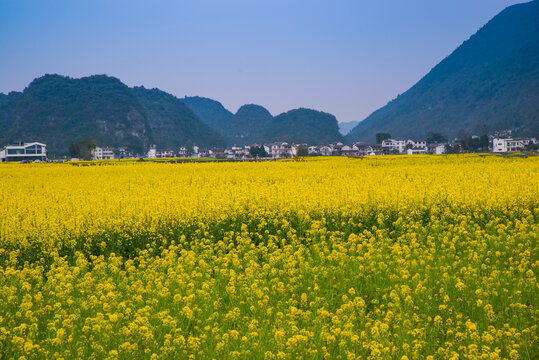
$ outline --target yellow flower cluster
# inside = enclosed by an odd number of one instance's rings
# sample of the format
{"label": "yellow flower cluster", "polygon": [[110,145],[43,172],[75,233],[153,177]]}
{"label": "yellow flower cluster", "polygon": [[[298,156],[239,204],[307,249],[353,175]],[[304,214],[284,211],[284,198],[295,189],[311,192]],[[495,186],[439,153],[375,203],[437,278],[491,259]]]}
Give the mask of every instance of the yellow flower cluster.
{"label": "yellow flower cluster", "polygon": [[241,163],[103,163],[99,166],[72,166],[68,164],[0,164],[0,359],[82,358],[87,359],[327,359],[539,359],[539,286],[536,278],[539,262],[539,158],[506,158],[487,156],[452,156],[375,157],[362,159],[320,158],[314,160]]}

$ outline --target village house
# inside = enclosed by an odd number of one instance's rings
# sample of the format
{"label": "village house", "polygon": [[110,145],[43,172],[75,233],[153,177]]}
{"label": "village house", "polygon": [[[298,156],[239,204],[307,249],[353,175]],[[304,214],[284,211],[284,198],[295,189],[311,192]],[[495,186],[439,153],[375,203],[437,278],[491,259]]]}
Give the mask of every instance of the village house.
{"label": "village house", "polygon": [[320,155],[325,156],[329,156],[333,155],[333,149],[331,147],[327,146],[321,146],[319,149],[319,151]]}
{"label": "village house", "polygon": [[46,148],[46,144],[41,143],[37,142],[32,142],[30,143],[19,143],[15,145],[7,145],[0,149],[0,162],[27,161],[37,161],[35,160],[43,161],[47,161]]}
{"label": "village house", "polygon": [[406,149],[406,154],[411,155],[423,154],[427,154],[427,147],[417,147],[416,146]]}
{"label": "village house", "polygon": [[225,150],[221,148],[215,148],[210,151],[211,152],[211,156],[217,158],[225,155]]}
{"label": "village house", "polygon": [[275,159],[284,158],[289,158],[293,156],[293,150],[292,146],[285,142],[276,142],[274,143],[268,144],[269,151],[267,150],[266,150],[271,157]]}
{"label": "village house", "polygon": [[92,154],[92,159],[95,160],[101,160],[108,159],[106,160],[115,159],[116,155],[115,157],[114,147],[110,146],[104,146],[100,147],[98,146],[93,149]]}
{"label": "village house", "polygon": [[351,146],[346,145],[341,148],[341,155],[346,156],[359,156],[360,154],[359,148],[355,145]]}
{"label": "village house", "polygon": [[411,146],[412,148],[423,149],[427,150],[427,142],[423,140],[413,140],[409,139],[406,142],[406,146],[407,144],[409,148]]}
{"label": "village house", "polygon": [[444,154],[446,150],[446,144],[444,144],[434,143],[436,144],[432,144],[428,145],[428,152],[432,154],[438,154],[436,155],[443,154]]}
{"label": "village house", "polygon": [[156,150],[155,158],[168,158],[176,156],[173,150],[158,150],[160,149]]}
{"label": "village house", "polygon": [[132,158],[133,156],[133,154],[126,148],[128,147],[118,147],[118,152],[120,160],[121,159]]}
{"label": "village house", "polygon": [[384,150],[385,153],[391,153],[395,152],[402,153],[404,152],[406,147],[407,141],[403,139],[387,139],[383,140],[381,145]]}
{"label": "village house", "polygon": [[527,139],[500,138],[494,138],[492,141],[492,152],[496,153],[509,152],[517,152],[522,150],[531,143],[534,144],[537,142],[535,138]]}
{"label": "village house", "polygon": [[151,147],[148,152],[147,154],[147,158],[156,158],[157,153],[157,149],[155,147]]}

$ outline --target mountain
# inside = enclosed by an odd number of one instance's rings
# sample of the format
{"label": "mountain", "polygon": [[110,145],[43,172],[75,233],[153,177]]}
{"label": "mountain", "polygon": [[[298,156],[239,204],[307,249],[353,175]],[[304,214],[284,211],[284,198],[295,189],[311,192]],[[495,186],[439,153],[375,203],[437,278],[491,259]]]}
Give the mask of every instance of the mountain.
{"label": "mountain", "polygon": [[511,129],[514,135],[530,136],[539,134],[539,0],[508,7],[490,21],[474,35],[434,68],[412,88],[369,116],[350,132],[347,139],[352,140],[374,141],[376,132],[387,132],[396,137],[425,138],[429,132],[438,132],[450,137],[466,132],[472,134],[491,133],[496,130]]}
{"label": "mountain", "polygon": [[75,79],[58,75],[46,75],[32,81],[19,97],[16,106],[13,123],[7,135],[7,141],[40,141],[47,144],[49,153],[53,155],[67,154],[70,143],[85,137],[91,137],[99,144],[119,146],[123,145],[141,153],[153,140],[146,112],[130,88],[117,79],[103,75],[97,75]]}
{"label": "mountain", "polygon": [[181,99],[193,112],[196,115],[206,124],[220,133],[224,135],[227,131],[228,125],[234,115],[219,102],[211,99],[197,96],[193,97],[185,97]]}
{"label": "mountain", "polygon": [[11,92],[8,94],[0,94],[0,144],[7,142],[10,135],[8,133],[9,129],[11,129],[15,116],[16,105],[21,94],[20,92]]}
{"label": "mountain", "polygon": [[133,91],[142,104],[147,114],[154,141],[158,148],[169,149],[176,149],[179,145],[184,145],[189,141],[196,145],[204,147],[221,146],[225,146],[225,141],[218,132],[211,128],[200,120],[181,100],[170,94],[158,89],[147,89],[143,87],[134,87]]}
{"label": "mountain", "polygon": [[311,144],[321,144],[339,141],[343,141],[343,137],[339,132],[336,117],[330,114],[305,108],[300,108],[289,111],[276,116],[264,134],[264,140],[269,141],[304,142]]}
{"label": "mountain", "polygon": [[338,124],[339,128],[339,132],[344,136],[348,134],[353,128],[359,124],[359,122],[357,121],[351,121],[349,122],[339,122]]}
{"label": "mountain", "polygon": [[273,120],[273,117],[268,110],[261,106],[252,104],[247,105],[243,105],[232,118],[229,122],[225,134],[231,144],[243,145],[262,142],[264,133]]}

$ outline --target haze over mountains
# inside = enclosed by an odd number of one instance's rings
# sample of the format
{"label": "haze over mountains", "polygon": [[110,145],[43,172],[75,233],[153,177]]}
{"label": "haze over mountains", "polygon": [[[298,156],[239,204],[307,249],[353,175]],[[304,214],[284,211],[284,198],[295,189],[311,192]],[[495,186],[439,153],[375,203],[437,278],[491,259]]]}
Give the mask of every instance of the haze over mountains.
{"label": "haze over mountains", "polygon": [[160,148],[176,148],[189,142],[204,147],[218,147],[275,141],[302,142],[321,144],[338,141],[361,141],[374,142],[376,132],[388,132],[394,137],[426,138],[429,132],[437,132],[449,137],[465,133],[479,135],[510,129],[514,135],[539,136],[539,0],[531,2],[512,6],[504,10],[435,67],[413,87],[359,123],[343,138],[352,123],[338,123],[333,115],[309,109],[296,109],[274,116],[261,105],[250,104],[242,106],[235,114],[228,110],[218,101],[202,97],[186,97],[181,99],[160,90],[141,87],[130,88],[118,79],[104,75],[97,75],[76,79],[58,75],[46,75],[32,81],[24,91],[0,95],[0,144],[19,141],[41,141],[47,143],[49,152],[54,155],[66,155],[70,143],[90,136],[100,145],[125,146],[141,154],[153,143]]}
{"label": "haze over mountains", "polygon": [[339,122],[338,124],[340,133],[344,136],[348,134],[351,130],[359,124],[359,121],[351,121],[349,122]]}
{"label": "haze over mountains", "polygon": [[434,68],[412,88],[372,114],[354,128],[346,138],[350,141],[374,141],[376,132],[387,132],[396,137],[425,138],[429,132],[437,132],[452,137],[464,132],[478,135],[504,129],[511,129],[515,135],[539,136],[539,0],[508,7],[490,21],[474,35]]}

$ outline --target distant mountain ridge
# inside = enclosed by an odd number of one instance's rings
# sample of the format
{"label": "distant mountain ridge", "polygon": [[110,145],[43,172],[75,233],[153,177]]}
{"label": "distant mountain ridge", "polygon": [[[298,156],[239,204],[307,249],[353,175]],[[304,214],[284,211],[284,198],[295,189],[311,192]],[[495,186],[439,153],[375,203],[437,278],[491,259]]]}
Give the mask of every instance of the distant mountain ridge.
{"label": "distant mountain ridge", "polygon": [[359,124],[359,121],[352,121],[348,122],[339,122],[338,124],[339,128],[339,132],[344,136],[348,134],[353,128]]}
{"label": "distant mountain ridge", "polygon": [[158,89],[147,89],[141,86],[130,88],[116,78],[104,75],[95,75],[78,79],[65,76],[47,74],[32,81],[23,91],[0,95],[0,144],[22,141],[38,141],[46,143],[49,154],[55,156],[68,155],[69,144],[90,136],[99,145],[124,146],[141,155],[152,145],[165,149],[174,149],[189,142],[204,147],[221,147],[234,144],[240,145],[273,141],[306,142],[315,144],[344,140],[338,131],[337,121],[333,115],[309,109],[296,109],[274,117],[263,106],[251,104],[244,105],[234,114],[217,101],[201,97],[188,97],[181,99]]}
{"label": "distant mountain ridge", "polygon": [[15,117],[15,113],[18,100],[20,98],[21,92],[11,92],[8,94],[0,94],[0,144],[7,142],[9,137],[11,136],[10,133]]}
{"label": "distant mountain ridge", "polygon": [[241,145],[264,142],[264,134],[273,121],[273,117],[269,111],[260,105],[248,104],[240,107],[229,122],[225,134],[229,140],[230,143]]}
{"label": "distant mountain ridge", "polygon": [[7,94],[0,94],[0,143],[23,141],[40,141],[48,144],[48,150],[51,155],[68,155],[69,144],[90,136],[100,145],[124,146],[136,153],[143,154],[149,146],[154,144],[161,148],[176,148],[190,141],[201,146],[224,146],[226,142],[218,132],[205,124],[179,99],[172,95],[157,89],[146,89],[142,87],[129,88],[118,79],[104,75],[95,75],[78,79],[48,74],[33,80],[22,93],[14,92]]}
{"label": "distant mountain ridge", "polygon": [[525,136],[532,135],[539,136],[539,0],[508,7],[490,21],[474,35],[434,68],[412,88],[369,116],[355,127],[346,138],[350,141],[374,141],[376,132],[386,132],[398,137],[415,137],[423,138],[430,132],[438,132],[451,137],[464,133],[480,134],[503,129],[512,129],[514,133]]}
{"label": "distant mountain ridge", "polygon": [[[148,146],[153,141],[153,137],[147,115],[142,106],[130,88],[117,79],[103,75],[96,75],[79,79],[75,79],[58,75],[45,75],[32,81],[17,99],[14,112],[11,108],[11,114],[5,114],[12,120],[9,128],[2,129],[1,138],[7,141],[39,141],[47,143],[49,152],[53,154],[66,154],[70,143],[85,137],[92,137],[101,144],[124,145],[139,151]],[[5,109],[3,101],[0,108]],[[4,119],[0,122],[6,122],[5,117],[0,115]]]}
{"label": "distant mountain ridge", "polygon": [[170,94],[158,89],[147,89],[141,86],[132,88],[135,94],[141,102],[147,113],[155,144],[164,149],[176,148],[180,145],[184,145],[189,141],[203,147],[220,146],[224,146],[226,142],[224,138],[216,131],[200,120],[181,100]]}
{"label": "distant mountain ridge", "polygon": [[310,109],[301,108],[288,111],[276,116],[264,134],[264,140],[270,141],[305,142],[309,144],[325,144],[333,142],[344,141],[344,139],[339,132],[337,120],[334,115]]}
{"label": "distant mountain ridge", "polygon": [[221,103],[214,100],[200,97],[187,97],[182,99],[191,110],[207,123],[211,124],[223,134],[227,140],[228,145],[242,145],[254,143],[264,143],[277,141],[296,142],[306,142],[310,144],[322,144],[331,142],[344,141],[343,137],[339,132],[337,120],[333,115],[319,111],[301,108],[292,110],[273,117],[268,110],[259,105],[252,104],[244,105],[234,114],[223,107]]}
{"label": "distant mountain ridge", "polygon": [[185,97],[180,100],[188,107],[206,124],[220,133],[224,135],[227,131],[229,122],[233,119],[234,114],[228,110],[219,102],[215,100],[199,96]]}

